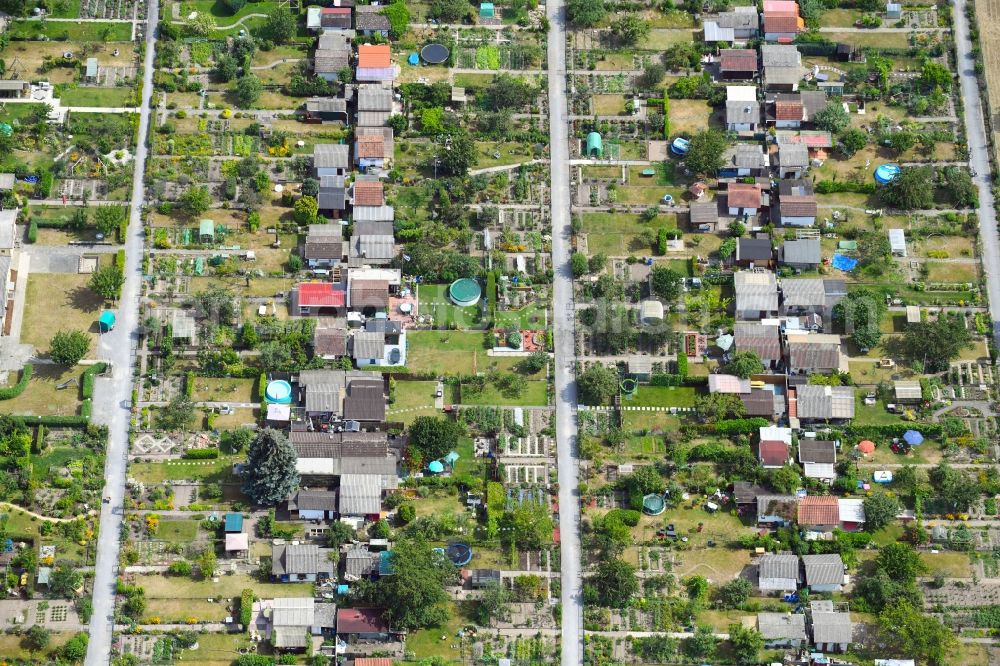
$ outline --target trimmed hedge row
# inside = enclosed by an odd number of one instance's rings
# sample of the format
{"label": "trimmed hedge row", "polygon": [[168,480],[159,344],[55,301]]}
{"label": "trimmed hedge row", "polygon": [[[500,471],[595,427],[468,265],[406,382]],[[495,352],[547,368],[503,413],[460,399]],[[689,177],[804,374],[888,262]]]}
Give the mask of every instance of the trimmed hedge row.
{"label": "trimmed hedge row", "polygon": [[7,400],[12,399],[22,394],[27,387],[30,380],[33,374],[33,367],[31,363],[26,363],[22,370],[21,376],[15,386],[0,388],[0,400]]}
{"label": "trimmed hedge row", "polygon": [[[707,385],[707,376],[689,376],[683,374],[655,373],[650,376],[649,386],[671,387],[688,386],[697,387]],[[683,355],[686,361],[685,354],[679,354],[678,359]],[[685,366],[685,372],[688,370]]]}
{"label": "trimmed hedge row", "polygon": [[86,416],[59,416],[55,415],[37,416],[19,416],[18,418],[27,425],[43,425],[49,427],[86,427],[89,422],[89,401],[87,401],[88,408]]}
{"label": "trimmed hedge row", "polygon": [[38,225],[36,221],[32,219],[29,225],[27,235],[27,243],[33,244],[37,242],[38,229]]}
{"label": "trimmed hedge row", "polygon": [[84,424],[88,423],[91,416],[92,410],[92,403],[91,399],[85,399],[81,405],[80,411],[80,415],[84,420]]}
{"label": "trimmed hedge row", "polygon": [[851,438],[876,440],[902,437],[907,430],[914,430],[919,432],[927,439],[941,439],[943,435],[943,427],[938,424],[916,423],[900,423],[896,424],[876,425],[851,425],[846,430]]}
{"label": "trimmed hedge row", "polygon": [[768,426],[769,423],[767,419],[760,417],[752,417],[754,418],[721,420],[715,423],[714,428],[717,434],[730,436],[740,434],[751,434],[759,430],[759,428]]}
{"label": "trimmed hedge row", "polygon": [[197,460],[202,459],[217,459],[219,456],[219,448],[205,448],[203,449],[190,449],[185,452],[183,457],[187,459],[193,459]]}
{"label": "trimmed hedge row", "polygon": [[107,363],[100,362],[93,365],[83,372],[81,390],[82,398],[89,399],[93,397],[94,381],[95,376],[104,372],[107,368]]}
{"label": "trimmed hedge row", "polygon": [[186,397],[191,398],[194,392],[196,378],[195,377],[195,373],[192,371],[188,371],[185,375],[184,392]]}
{"label": "trimmed hedge row", "polygon": [[852,193],[873,194],[876,188],[874,183],[868,182],[834,181],[828,180],[819,181],[815,186],[815,193],[820,194],[845,193]]}
{"label": "trimmed hedge row", "polygon": [[246,588],[242,590],[240,602],[240,623],[243,625],[245,630],[249,630],[252,614],[252,607],[254,596],[253,590],[249,588]]}

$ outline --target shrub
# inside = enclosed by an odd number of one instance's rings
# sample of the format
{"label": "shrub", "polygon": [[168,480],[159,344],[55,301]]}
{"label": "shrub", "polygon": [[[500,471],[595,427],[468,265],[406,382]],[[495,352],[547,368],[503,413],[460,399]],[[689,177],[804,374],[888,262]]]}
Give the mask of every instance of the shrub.
{"label": "shrub", "polygon": [[195,375],[193,371],[188,371],[185,376],[185,382],[184,389],[185,395],[190,399],[193,395],[195,384]]}
{"label": "shrub", "polygon": [[83,399],[89,399],[93,397],[95,376],[104,372],[107,368],[107,363],[101,362],[93,365],[83,372],[82,377],[81,394]]}
{"label": "shrub", "polygon": [[22,416],[18,418],[28,425],[44,425],[48,427],[87,427],[89,420],[89,409],[87,415],[75,416],[59,416],[55,415],[37,416]]}
{"label": "shrub", "polygon": [[23,368],[21,376],[15,386],[0,388],[0,400],[7,400],[15,398],[25,391],[33,373],[33,367],[30,363],[26,363]]}
{"label": "shrub", "polygon": [[120,221],[117,230],[117,242],[124,245],[127,235],[128,220],[127,218]]}
{"label": "shrub", "polygon": [[668,243],[668,233],[666,228],[662,228],[657,231],[656,250],[656,254],[660,255],[664,255],[667,253]]}
{"label": "shrub", "polygon": [[27,242],[33,244],[37,242],[38,227],[37,223],[34,219],[30,222],[27,234]]}
{"label": "shrub", "polygon": [[89,399],[85,399],[81,405],[80,412],[80,416],[87,421],[90,419],[92,410],[92,401]]}
{"label": "shrub", "polygon": [[203,448],[201,449],[189,449],[185,451],[184,458],[189,459],[201,460],[202,459],[216,459],[219,455],[219,448]]}
{"label": "shrub", "polygon": [[251,622],[252,612],[252,606],[254,597],[253,590],[249,588],[246,588],[242,590],[240,602],[240,623],[248,630]]}
{"label": "shrub", "polygon": [[769,422],[765,419],[758,416],[753,418],[722,420],[715,422],[715,430],[717,434],[727,436],[739,434],[748,434],[756,432],[762,427],[766,427]]}
{"label": "shrub", "polygon": [[818,194],[827,194],[849,192],[855,193],[870,194],[874,193],[876,188],[874,183],[865,182],[835,181],[824,180],[815,184],[815,192]]}
{"label": "shrub", "polygon": [[265,396],[267,383],[267,376],[265,372],[261,372],[259,376],[258,385],[258,395],[260,400],[265,400]]}

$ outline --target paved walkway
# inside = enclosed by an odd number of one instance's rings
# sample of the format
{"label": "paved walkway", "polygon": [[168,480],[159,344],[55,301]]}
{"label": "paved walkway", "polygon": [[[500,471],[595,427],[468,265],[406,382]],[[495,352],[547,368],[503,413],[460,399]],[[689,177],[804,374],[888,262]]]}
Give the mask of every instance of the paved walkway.
{"label": "paved walkway", "polygon": [[130,216],[126,240],[125,282],[118,312],[118,324],[112,332],[101,336],[98,353],[101,359],[112,362],[113,377],[96,379],[92,421],[109,426],[105,474],[105,495],[111,497],[111,503],[102,505],[93,588],[93,612],[90,624],[86,666],[106,666],[110,661],[114,623],[116,582],[124,508],[131,392],[135,359],[134,350],[138,342],[139,306],[141,298],[141,262],[144,239],[141,216],[145,200],[144,176],[147,157],[157,24],[159,15],[159,0],[150,0],[146,6],[145,57],[143,67],[142,101],[133,176]]}

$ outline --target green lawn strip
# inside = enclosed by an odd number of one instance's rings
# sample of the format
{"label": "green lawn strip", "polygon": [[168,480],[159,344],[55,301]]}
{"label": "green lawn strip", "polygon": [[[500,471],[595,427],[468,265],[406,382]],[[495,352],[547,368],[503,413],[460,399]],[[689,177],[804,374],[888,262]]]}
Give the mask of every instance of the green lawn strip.
{"label": "green lawn strip", "polygon": [[433,317],[435,328],[447,329],[454,325],[460,328],[470,328],[481,323],[480,306],[461,307],[454,304],[448,294],[449,284],[421,284],[418,288],[419,314]]}
{"label": "green lawn strip", "polygon": [[132,35],[131,24],[127,23],[93,22],[75,23],[67,22],[46,22],[30,20],[14,21],[8,31],[12,39],[25,40],[37,40],[43,37],[58,41],[89,42],[129,42]]}
{"label": "green lawn strip", "polygon": [[95,87],[78,87],[64,90],[60,96],[61,104],[65,106],[114,108],[131,106],[132,98],[132,89],[124,87],[107,88]]}
{"label": "green lawn strip", "polygon": [[697,392],[694,387],[659,387],[642,385],[632,397],[624,396],[622,402],[623,407],[693,407]]}
{"label": "green lawn strip", "polygon": [[90,450],[82,447],[78,448],[57,446],[42,454],[33,454],[31,458],[32,468],[32,477],[40,482],[52,477],[56,469],[64,467],[72,461],[85,458],[94,453]]}
{"label": "green lawn strip", "polygon": [[148,484],[159,484],[166,480],[196,480],[204,482],[227,482],[236,480],[231,471],[231,465],[236,458],[221,458],[216,460],[166,461],[147,463],[131,463],[129,470],[131,476]]}
{"label": "green lawn strip", "polygon": [[407,635],[406,642],[407,652],[413,653],[413,658],[418,660],[437,656],[450,661],[457,659],[461,656],[456,646],[461,642],[457,635],[460,629],[467,624],[471,623],[476,604],[472,602],[457,602],[452,604],[450,615],[447,622],[439,626],[414,631]]}
{"label": "green lawn strip", "polygon": [[513,326],[523,330],[534,330],[547,328],[547,320],[545,313],[547,308],[545,304],[533,302],[517,310],[497,311],[494,325],[499,328],[507,328]]}
{"label": "green lawn strip", "polygon": [[173,543],[186,544],[196,540],[198,536],[199,522],[194,520],[183,520],[161,519],[157,533],[157,538]]}
{"label": "green lawn strip", "polygon": [[148,598],[180,599],[201,599],[225,597],[230,598],[239,597],[243,588],[252,588],[258,597],[267,598],[312,596],[313,583],[277,583],[263,582],[245,574],[234,574],[220,577],[218,582],[214,582],[210,579],[194,580],[185,577],[165,576],[158,574],[137,574],[135,584],[144,588]]}
{"label": "green lawn strip", "polygon": [[544,406],[548,404],[547,387],[547,382],[541,381],[528,381],[525,389],[521,395],[513,398],[504,396],[492,385],[488,384],[481,394],[472,396],[463,391],[462,398],[462,404],[473,405],[533,406]]}

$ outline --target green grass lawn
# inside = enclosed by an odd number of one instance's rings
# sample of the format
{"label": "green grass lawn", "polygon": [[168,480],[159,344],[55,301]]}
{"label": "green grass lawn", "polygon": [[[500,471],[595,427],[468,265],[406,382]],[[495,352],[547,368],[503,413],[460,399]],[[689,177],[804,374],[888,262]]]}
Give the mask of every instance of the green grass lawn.
{"label": "green grass lawn", "polygon": [[[267,14],[278,6],[278,2],[267,2],[267,1],[247,3],[235,13],[221,0],[186,0],[181,7],[181,15],[186,17],[191,11],[206,12],[219,19],[237,19],[250,14]],[[225,20],[219,20],[220,25],[229,25],[233,21]]]}
{"label": "green grass lawn", "polygon": [[208,482],[226,482],[234,479],[231,472],[232,458],[222,458],[215,460],[177,460],[149,463],[134,463],[130,465],[129,471],[131,476],[148,484],[159,484],[166,480],[196,480]]}
{"label": "green grass lawn", "polygon": [[626,407],[643,407],[647,406],[664,407],[693,407],[697,392],[694,387],[658,387],[641,385],[634,396],[623,396],[622,404]]}
{"label": "green grass lawn", "polygon": [[131,38],[131,25],[127,23],[88,22],[84,23],[58,22],[24,21],[15,21],[8,31],[12,39],[31,40],[37,40],[43,37],[54,40],[81,42],[128,42]]}
{"label": "green grass lawn", "polygon": [[678,430],[680,427],[680,419],[676,416],[671,415],[669,412],[655,411],[633,411],[629,410],[622,413],[623,423],[623,428],[627,430],[650,430],[656,432],[661,432],[673,430]]}
{"label": "green grass lawn", "polygon": [[651,234],[654,239],[659,228],[677,229],[676,215],[662,214],[649,223],[643,222],[639,215],[616,213],[586,213],[580,216],[581,231],[587,235],[588,250],[591,255],[600,254],[611,256],[627,256],[631,254],[647,254],[651,252],[651,246],[640,237],[646,233]]}
{"label": "green grass lawn", "polygon": [[[439,410],[434,407],[436,382],[432,381],[397,381],[394,395],[396,400],[388,406],[387,412],[388,420],[402,422],[407,425],[420,416],[435,416],[439,414]],[[445,404],[454,404],[449,394],[452,387],[445,385]]]}
{"label": "green grass lawn", "polygon": [[198,521],[192,520],[173,520],[161,519],[157,534],[157,538],[173,543],[186,544],[196,540],[198,535],[199,525]]}
{"label": "green grass lawn", "polygon": [[512,326],[522,329],[536,330],[549,327],[546,315],[547,304],[533,302],[517,310],[496,311],[495,324],[497,328],[507,328]]}
{"label": "green grass lawn", "polygon": [[[78,384],[72,384],[61,390],[55,387],[74,379],[79,380],[82,370],[80,366],[69,368],[47,364],[33,366],[33,373],[26,390],[14,399],[4,401],[0,401],[0,412],[24,415],[58,415],[69,416],[76,415],[80,404]],[[18,381],[19,375],[9,373],[7,386],[12,385]]]}
{"label": "green grass lawn", "polygon": [[547,381],[528,381],[526,388],[520,396],[512,398],[503,396],[492,384],[488,384],[480,395],[470,396],[463,390],[461,404],[474,405],[536,406],[544,406],[548,404],[547,387]]}
{"label": "green grass lawn", "polygon": [[855,418],[853,422],[858,425],[888,425],[900,423],[900,416],[887,411],[883,402],[877,400],[876,404],[868,406],[864,404],[864,391],[860,391],[856,393],[855,402]]}
{"label": "green grass lawn", "polygon": [[482,332],[444,331],[414,331],[407,334],[407,367],[414,372],[438,372],[446,374],[469,374],[478,370],[484,370],[489,364]]}
{"label": "green grass lawn", "polygon": [[313,583],[276,583],[262,582],[246,574],[222,575],[217,583],[210,580],[194,580],[182,577],[168,577],[157,574],[140,574],[136,576],[135,584],[144,587],[147,598],[182,599],[202,599],[224,597],[239,597],[243,588],[253,588],[259,598],[312,596]]}
{"label": "green grass lawn", "polygon": [[37,480],[42,481],[50,477],[54,471],[65,466],[72,461],[84,458],[91,454],[90,449],[59,446],[49,449],[45,454],[31,455],[32,471],[32,477]]}
{"label": "green grass lawn", "polygon": [[0,654],[5,655],[5,659],[28,663],[41,659],[44,654],[52,659],[44,659],[36,663],[55,663],[55,659],[60,656],[60,648],[74,636],[74,632],[52,632],[48,645],[44,652],[39,652],[29,649],[26,639],[22,636],[10,634],[0,634]]}
{"label": "green grass lawn", "polygon": [[78,87],[65,90],[59,97],[63,106],[89,107],[126,107],[131,105],[133,89],[124,87],[107,88],[93,87]]}
{"label": "green grass lawn", "polygon": [[63,2],[58,2],[50,3],[50,16],[54,18],[76,18],[80,16],[80,10],[81,0],[63,0]]}
{"label": "green grass lawn", "polygon": [[450,299],[448,295],[449,284],[422,284],[418,286],[419,314],[433,317],[435,327],[441,329],[448,329],[455,326],[461,329],[468,329],[480,325],[482,321],[480,306],[462,307],[455,305]]}
{"label": "green grass lawn", "polygon": [[406,647],[408,652],[412,652],[414,659],[418,660],[438,656],[450,661],[458,659],[461,655],[459,650],[455,646],[459,645],[458,631],[465,625],[471,623],[476,604],[475,602],[462,602],[450,604],[450,618],[442,625],[412,632],[406,637]]}
{"label": "green grass lawn", "polygon": [[196,377],[194,391],[192,399],[197,402],[239,402],[243,403],[257,401],[257,380],[252,379],[216,378]]}
{"label": "green grass lawn", "polygon": [[943,551],[936,553],[920,552],[920,558],[927,568],[927,575],[931,576],[942,575],[946,577],[963,578],[971,577],[972,573],[969,554],[957,552]]}

